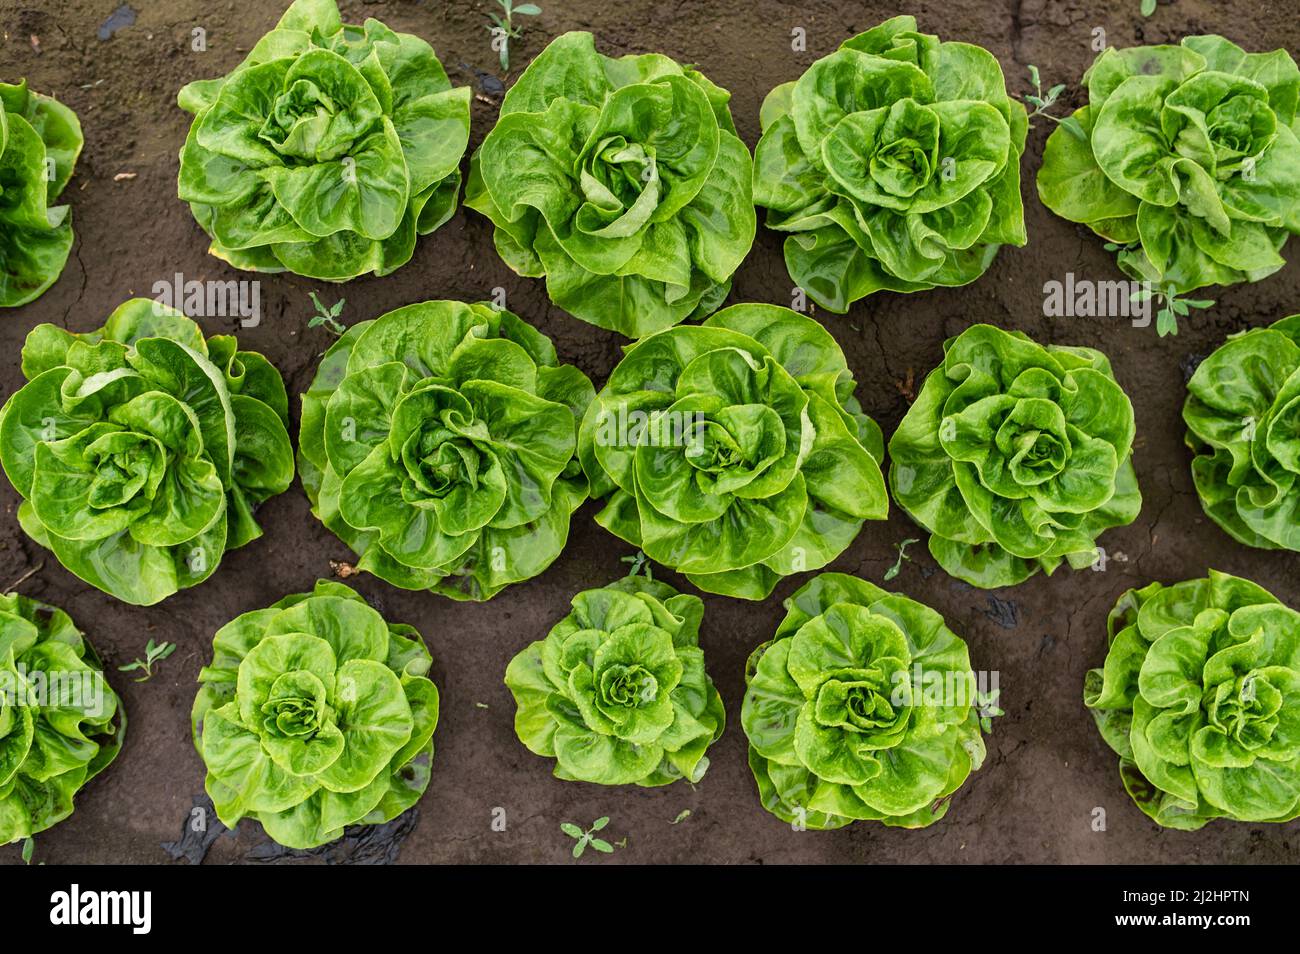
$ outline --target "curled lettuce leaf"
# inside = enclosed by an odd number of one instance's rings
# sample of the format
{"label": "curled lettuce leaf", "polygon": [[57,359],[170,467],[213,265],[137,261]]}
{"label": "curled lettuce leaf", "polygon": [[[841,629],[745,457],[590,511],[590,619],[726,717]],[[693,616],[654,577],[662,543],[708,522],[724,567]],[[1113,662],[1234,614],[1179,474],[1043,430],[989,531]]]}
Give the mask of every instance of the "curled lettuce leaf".
{"label": "curled lettuce leaf", "polygon": [[1154,282],[1165,293],[1178,294],[1208,285],[1256,281],[1282,268],[1281,248],[1290,234],[1300,232],[1300,146],[1297,104],[1300,94],[1300,70],[1286,50],[1249,54],[1221,36],[1188,36],[1179,44],[1104,50],[1084,75],[1089,102],[1074,113],[1071,128],[1059,126],[1048,139],[1036,186],[1043,203],[1059,216],[1084,225],[1119,248],[1117,263],[1132,279]]}
{"label": "curled lettuce leaf", "polygon": [[917,398],[890,441],[890,483],[896,501],[930,534],[929,551],[947,572],[975,586],[990,588],[1018,584],[1040,570],[1050,574],[1065,560],[1075,569],[1093,565],[1099,558],[1095,540],[1105,529],[1132,523],[1140,510],[1141,498],[1131,458],[1135,426],[1132,405],[1116,381],[1106,356],[1088,347],[1040,346],[1021,333],[1009,333],[988,325],[976,325],[945,343],[944,363],[928,375]]}
{"label": "curled lettuce leaf", "polygon": [[0,845],[17,841],[47,829],[72,815],[76,793],[118,756],[125,734],[126,716],[123,705],[103,675],[100,659],[64,611],[16,594],[0,595]]}
{"label": "curled lettuce leaf", "polygon": [[1208,577],[1166,586],[1156,583],[1124,593],[1107,619],[1109,647],[1103,667],[1087,672],[1083,697],[1106,744],[1117,753],[1123,785],[1140,809],[1160,826],[1195,831],[1216,817],[1249,822],[1284,822],[1300,816],[1300,615],[1250,581],[1212,570]]}
{"label": "curled lettuce leaf", "polygon": [[857,820],[875,820],[894,827],[920,828],[946,815],[950,797],[986,757],[976,706],[977,686],[964,641],[954,634],[935,611],[900,594],[890,594],[870,583],[846,574],[823,573],[801,588],[786,602],[787,614],[773,637],[750,656],[741,719],[749,744],[749,761],[764,808],[783,820],[810,829],[837,829]]}
{"label": "curled lettuce leaf", "polygon": [[917,32],[913,16],[899,16],[844,42],[839,50],[815,62],[798,80],[775,87],[764,101],[761,114],[763,133],[754,156],[754,202],[768,209],[767,227],[789,234],[783,246],[790,276],[816,302],[832,312],[844,313],[852,302],[881,290],[908,292],[971,283],[989,268],[999,246],[1026,244],[1019,166],[1028,124],[1023,106],[1008,96],[1001,66],[984,48]]}
{"label": "curled lettuce leaf", "polygon": [[205,787],[223,824],[233,828],[244,816],[256,819],[274,841],[294,849],[312,848],[339,838],[347,825],[385,824],[415,804],[428,786],[434,750],[432,738],[439,716],[439,693],[428,675],[433,661],[419,633],[407,625],[389,624],[350,587],[323,579],[310,592],[289,596],[267,608],[245,613],[222,627],[214,637],[212,662],[201,670],[191,717],[195,744],[207,768]]}
{"label": "curled lettuce leaf", "polygon": [[1282,320],[1269,327],[1252,329],[1234,336],[1201,363],[1189,382],[1183,416],[1188,428],[1186,440],[1196,455],[1191,470],[1205,512],[1237,541],[1254,548],[1300,550],[1300,318],[1299,314]]}
{"label": "curled lettuce leaf", "polygon": [[51,324],[38,325],[28,336],[22,351],[22,371],[28,382],[0,409],[0,463],[23,500],[17,516],[24,531],[77,577],[125,602],[149,606],[212,575],[224,554],[262,535],[253,513],[259,503],[286,490],[294,474],[285,389],[279,373],[261,354],[239,350],[234,336],[205,337],[196,322],[149,299],[131,299],[115,310],[101,330],[76,335]]}
{"label": "curled lettuce leaf", "polygon": [[567,539],[571,515],[587,497],[588,486],[576,457],[577,423],[595,393],[589,380],[574,366],[560,365],[550,340],[511,313],[488,304],[434,301],[411,305],[352,326],[326,353],[311,387],[303,397],[298,464],[315,514],[359,556],[358,567],[406,589],[427,589],[461,600],[488,600],[507,585],[537,576],[559,555]]}
{"label": "curled lettuce leaf", "polygon": [[30,91],[25,81],[18,84],[0,83],[0,307],[17,307],[38,298],[60,277],[73,243],[70,207],[53,205],[68,184],[84,143],[81,127],[74,112],[52,98]]}
{"label": "curled lettuce leaf", "polygon": [[727,105],[730,95],[692,68],[684,68],[660,53],[610,58],[597,53],[591,33],[570,32],[555,39],[526,69],[503,100],[499,120],[472,158],[465,203],[493,221],[495,246],[505,263],[521,276],[546,277],[548,296],[559,307],[584,321],[637,338],[713,312],[728,294],[732,276],[752,245],[757,223],[751,196],[752,160],[737,134]]}
{"label": "curled lettuce leaf", "polygon": [[854,395],[855,383],[839,346],[821,324],[788,309],[772,305],[744,304],[723,309],[700,325],[671,328],[632,345],[584,415],[578,449],[595,498],[609,498],[596,520],[617,536],[642,549],[652,559],[678,571],[703,590],[746,599],[765,599],[784,575],[822,568],[847,548],[867,519],[885,519],[889,503],[880,467],[884,446],[879,428],[862,410]]}
{"label": "curled lettuce leaf", "polygon": [[555,760],[554,774],[557,778],[613,785],[661,786],[682,778],[698,783],[710,765],[705,751],[722,733],[726,719],[722,701],[706,671],[698,634],[704,606],[698,597],[678,593],[669,585],[634,576],[574,596],[570,613],[552,628],[546,638],[532,643],[511,660],[504,679],[516,702],[515,730],[519,738],[533,753]]}
{"label": "curled lettuce leaf", "polygon": [[430,45],[412,34],[397,33],[373,18],[359,25],[342,24],[335,0],[295,0],[272,31],[261,38],[241,65],[224,78],[194,82],[180,90],[179,105],[196,117],[180,155],[179,193],[213,241],[209,252],[241,269],[291,273],[340,282],[368,273],[387,275],[411,259],[417,235],[430,234],[454,214],[461,180],[459,164],[469,142],[469,88],[453,88]]}

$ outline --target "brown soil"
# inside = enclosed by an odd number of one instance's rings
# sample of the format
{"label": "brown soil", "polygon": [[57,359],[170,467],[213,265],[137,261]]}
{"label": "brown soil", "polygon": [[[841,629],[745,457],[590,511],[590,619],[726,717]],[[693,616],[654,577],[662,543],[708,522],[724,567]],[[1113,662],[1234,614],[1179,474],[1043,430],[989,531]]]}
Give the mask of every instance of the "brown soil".
{"label": "brown soil", "polygon": [[[1105,655],[1105,613],[1122,590],[1155,579],[1171,582],[1219,569],[1252,578],[1300,607],[1300,556],[1252,551],[1236,545],[1203,516],[1191,480],[1180,415],[1186,368],[1235,331],[1300,311],[1300,245],[1290,244],[1291,265],[1265,282],[1210,294],[1219,302],[1170,339],[1114,319],[1044,319],[1042,284],[1070,272],[1097,279],[1120,277],[1097,239],[1043,209],[1032,186],[1049,123],[1039,122],[1024,158],[1028,248],[1004,250],[985,278],[965,289],[873,297],[842,317],[820,315],[848,353],[865,407],[890,434],[907,408],[906,391],[939,360],[942,340],[981,320],[1047,340],[1104,349],[1138,410],[1137,467],[1146,502],[1139,521],[1102,539],[1112,558],[1106,572],[1063,572],[994,594],[971,589],[941,574],[920,545],[892,585],[937,608],[968,642],[976,669],[998,670],[1006,715],[995,723],[988,762],[957,795],[945,821],[914,833],[864,823],[833,833],[796,833],[761,810],[747,766],[739,716],[744,658],[776,626],[794,578],[762,605],[707,596],[703,644],[731,721],[701,785],[619,790],[559,781],[515,739],[503,671],[510,656],[562,616],[573,593],[624,573],[627,548],[593,523],[591,504],[578,513],[568,549],[546,574],[483,605],[398,590],[367,576],[351,582],[392,620],[416,624],[431,647],[443,702],[433,780],[399,856],[403,862],[564,862],[571,844],[558,825],[610,815],[608,834],[627,846],[597,862],[1294,862],[1299,827],[1216,823],[1196,834],[1161,831],[1132,805],[1080,699],[1084,672]],[[98,327],[116,304],[181,271],[188,279],[247,278],[207,255],[205,238],[175,194],[177,155],[189,124],[174,98],[183,82],[226,73],[279,16],[280,4],[263,0],[134,0],[139,17],[104,41],[97,36],[120,0],[0,0],[0,76],[52,93],[77,111],[86,130],[86,150],[69,191],[78,242],[63,278],[38,302],[0,317],[0,390],[20,387],[19,348],[39,321],[80,331]],[[619,3],[546,3],[515,52],[515,72],[553,36],[570,29],[590,29],[606,54],[657,50],[698,66],[732,93],[736,123],[751,148],[757,139],[760,97],[850,36],[901,10],[917,14],[923,29],[986,46],[1001,60],[1014,93],[1028,92],[1027,63],[1038,64],[1047,83],[1068,82],[1064,104],[1077,104],[1095,26],[1115,45],[1176,41],[1184,33],[1221,32],[1250,49],[1300,48],[1300,30],[1292,4],[1226,0],[1175,0],[1144,21],[1137,0],[854,2],[748,0],[629,0]],[[152,608],[131,608],[81,584],[18,531],[15,495],[6,482],[0,492],[0,586],[34,570],[20,590],[69,610],[114,668],[138,655],[149,637],[174,641],[181,647],[147,684],[113,673],[131,715],[129,739],[116,764],[82,793],[72,819],[37,838],[37,861],[163,863],[202,787],[202,764],[189,743],[188,708],[215,629],[235,615],[305,589],[349,552],[315,521],[299,486],[264,506],[265,538],[228,556],[212,580]],[[242,345],[263,352],[281,369],[292,394],[304,389],[329,336],[308,326],[310,289],[346,298],[349,323],[425,298],[480,299],[504,285],[511,307],[553,338],[563,357],[602,381],[620,354],[622,340],[550,307],[541,282],[513,277],[493,251],[487,221],[463,209],[392,276],[333,288],[290,276],[262,277],[263,324],[238,332]],[[475,84],[473,146],[493,123],[500,70],[488,45],[485,1],[345,3],[345,21],[372,16],[430,39],[457,84]],[[789,303],[790,286],[777,237],[763,230],[738,275],[731,300]],[[888,524],[871,524],[833,568],[880,581],[903,537],[922,535],[896,507]],[[250,859],[267,838],[248,822],[212,846],[213,863]],[[791,53],[790,30],[806,28],[808,51]],[[194,26],[207,30],[208,52],[189,50]],[[234,330],[235,321],[207,320],[208,333]],[[1106,809],[1106,832],[1091,827],[1095,808]],[[506,831],[491,829],[495,808],[505,809]],[[0,860],[17,862],[17,846],[0,850]]]}

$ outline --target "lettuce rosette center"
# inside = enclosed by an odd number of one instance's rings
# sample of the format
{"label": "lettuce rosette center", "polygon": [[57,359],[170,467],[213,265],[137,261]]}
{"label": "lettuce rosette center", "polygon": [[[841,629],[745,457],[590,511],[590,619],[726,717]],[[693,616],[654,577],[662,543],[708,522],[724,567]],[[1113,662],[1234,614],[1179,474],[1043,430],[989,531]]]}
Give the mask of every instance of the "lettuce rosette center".
{"label": "lettuce rosette center", "polygon": [[149,500],[161,482],[167,467],[167,454],[154,436],[122,431],[114,431],[95,438],[86,448],[85,460],[93,474],[87,499],[91,508],[99,510],[125,505],[139,495]]}
{"label": "lettuce rosette center", "polygon": [[278,95],[258,134],[262,140],[284,156],[306,161],[328,161],[347,154],[354,146],[358,116],[355,110],[341,109],[339,104],[310,79],[297,79]]}
{"label": "lettuce rosette center", "polygon": [[[779,415],[773,408],[764,404],[745,404],[722,408],[712,417],[705,412],[694,443],[684,449],[685,460],[694,470],[695,483],[700,492],[715,495],[751,486],[771,470],[785,456],[786,428]],[[708,401],[687,399],[676,402],[674,409],[680,411],[693,405],[704,406]]]}
{"label": "lettuce rosette center", "polygon": [[603,228],[610,235],[612,230],[634,231],[645,224],[658,206],[661,190],[655,148],[642,143],[629,143],[625,135],[607,137],[595,144],[580,162],[580,186],[586,202],[579,212],[583,230],[592,235]]}
{"label": "lettuce rosette center", "polygon": [[460,393],[432,385],[424,390],[413,391],[400,401],[394,413],[388,453],[397,456],[405,473],[401,479],[401,498],[408,506],[429,510],[436,518],[436,525],[449,533],[465,533],[483,527],[500,511],[506,499],[507,485],[503,466],[491,446],[491,435],[487,423],[476,418],[474,409]]}
{"label": "lettuce rosette center", "polygon": [[628,666],[619,664],[608,667],[599,675],[600,697],[604,707],[631,709],[641,708],[645,704],[653,704],[659,698],[659,681],[651,671],[638,664]]}
{"label": "lettuce rosette center", "polygon": [[266,701],[261,704],[260,710],[263,717],[261,725],[263,736],[299,740],[306,743],[323,733],[338,732],[334,720],[334,710],[326,702],[328,691],[320,677],[308,670],[293,670],[277,677]]}
{"label": "lettuce rosette center", "polygon": [[1195,75],[1166,98],[1160,112],[1160,126],[1167,136],[1175,153],[1197,161],[1214,172],[1217,178],[1226,179],[1240,171],[1243,161],[1259,159],[1277,138],[1277,117],[1270,105],[1267,88],[1254,81],[1220,72],[1209,71]]}
{"label": "lettuce rosette center", "polygon": [[1279,716],[1284,700],[1283,691],[1268,680],[1270,676],[1280,677],[1285,689],[1286,669],[1276,674],[1258,670],[1251,670],[1242,676],[1227,679],[1216,686],[1207,686],[1203,702],[1209,724],[1198,733],[1194,743],[1205,753],[1215,750],[1233,752],[1239,759],[1262,749],[1272,740],[1279,727]]}

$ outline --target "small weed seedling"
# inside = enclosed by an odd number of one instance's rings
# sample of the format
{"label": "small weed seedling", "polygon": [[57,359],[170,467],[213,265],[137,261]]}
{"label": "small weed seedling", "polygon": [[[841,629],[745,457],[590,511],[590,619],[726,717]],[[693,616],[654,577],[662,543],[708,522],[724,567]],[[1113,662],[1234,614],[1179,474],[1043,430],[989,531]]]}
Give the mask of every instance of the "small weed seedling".
{"label": "small weed seedling", "polygon": [[907,538],[897,545],[898,557],[896,561],[885,573],[883,577],[883,581],[889,581],[897,577],[901,570],[903,561],[909,559],[906,555],[906,549],[909,545],[920,542],[918,538]]}
{"label": "small weed seedling", "polygon": [[1000,690],[994,690],[987,693],[976,693],[976,703],[979,720],[982,731],[987,734],[992,732],[992,720],[1005,714],[1003,709],[996,705],[1000,694]]}
{"label": "small weed seedling", "polygon": [[561,824],[562,831],[576,840],[572,852],[574,858],[581,857],[589,845],[600,853],[610,853],[614,852],[614,846],[601,838],[595,837],[595,833],[605,828],[609,822],[609,816],[604,816],[593,821],[591,828],[585,831],[575,824],[566,822]]}
{"label": "small weed seedling", "polygon": [[1035,90],[1034,94],[1025,94],[1024,99],[1035,109],[1027,115],[1031,122],[1036,117],[1042,117],[1059,124],[1081,139],[1086,140],[1087,135],[1080,123],[1073,117],[1059,118],[1046,111],[1056,104],[1058,98],[1065,88],[1065,84],[1059,82],[1044,93],[1039,69],[1031,64],[1028,68]]}
{"label": "small weed seedling", "polygon": [[642,551],[638,551],[635,555],[631,555],[620,558],[621,562],[630,564],[631,568],[626,575],[629,577],[634,577],[643,571],[647,580],[653,581],[653,573],[652,566],[646,554]]}
{"label": "small weed seedling", "polygon": [[323,327],[329,332],[337,337],[341,337],[347,329],[339,320],[346,300],[341,298],[336,304],[328,308],[323,304],[315,292],[310,292],[310,297],[316,309],[316,313],[308,322],[308,328]]}
{"label": "small weed seedling", "polygon": [[[1215,304],[1214,300],[1179,298],[1173,286],[1169,285],[1163,291],[1148,287],[1140,289],[1130,296],[1131,301],[1146,301],[1155,297],[1160,306],[1156,316],[1156,328],[1159,337],[1178,335],[1178,318],[1187,316],[1191,309],[1203,310],[1211,307]],[[1108,242],[1104,247],[1109,251],[1116,251],[1121,247]]]}
{"label": "small weed seedling", "polygon": [[118,667],[119,672],[127,672],[143,670],[144,675],[134,680],[136,682],[146,682],[154,676],[154,666],[169,657],[176,650],[177,644],[168,642],[157,643],[151,638],[146,645],[144,660],[137,659],[127,665]]}
{"label": "small weed seedling", "polygon": [[1141,0],[1140,7],[1140,12],[1143,17],[1150,17],[1155,13],[1157,6],[1157,0]]}
{"label": "small weed seedling", "polygon": [[31,865],[33,857],[35,844],[33,837],[29,836],[23,840],[21,851],[21,857],[25,865]]}
{"label": "small weed seedling", "polygon": [[673,825],[679,824],[691,816],[693,812],[689,809],[684,809],[675,817],[671,823]]}
{"label": "small weed seedling", "polygon": [[500,16],[493,12],[488,14],[494,25],[487,28],[494,36],[494,48],[499,49],[499,57],[502,69],[507,72],[510,70],[509,51],[511,41],[522,37],[522,27],[513,23],[513,15],[541,15],[542,9],[534,3],[526,3],[515,6],[511,0],[496,0],[502,9],[504,16]]}

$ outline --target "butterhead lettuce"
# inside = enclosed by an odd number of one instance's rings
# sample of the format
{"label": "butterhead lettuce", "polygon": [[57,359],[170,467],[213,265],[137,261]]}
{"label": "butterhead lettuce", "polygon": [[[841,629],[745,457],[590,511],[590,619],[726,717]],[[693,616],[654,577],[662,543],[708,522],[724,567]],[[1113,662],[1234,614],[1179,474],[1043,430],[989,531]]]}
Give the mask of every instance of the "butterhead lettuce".
{"label": "butterhead lettuce", "polygon": [[1107,357],[1092,348],[1038,345],[1022,333],[1009,333],[988,325],[976,325],[944,343],[944,362],[930,374],[890,442],[890,481],[895,499],[930,534],[929,551],[947,572],[975,586],[990,588],[1017,584],[1041,570],[1050,574],[1064,562],[1077,569],[1098,561],[1097,537],[1106,529],[1131,523],[1140,511],[1141,499],[1131,458],[1135,429],[1132,405],[1116,381]]}
{"label": "butterhead lettuce", "polygon": [[0,846],[23,839],[49,828],[73,814],[76,793],[118,756],[125,736],[126,716],[122,702],[105,679],[98,655],[63,610],[17,594],[0,595]]}
{"label": "butterhead lettuce", "polygon": [[704,607],[697,596],[680,594],[667,584],[632,575],[601,588],[584,591],[572,599],[572,611],[541,640],[532,643],[511,660],[504,679],[516,702],[515,729],[519,739],[534,753],[555,760],[554,773],[558,778],[606,784],[664,785],[682,778],[698,783],[709,766],[706,750],[721,735],[726,720],[722,701],[706,671],[698,634]]}
{"label": "butterhead lettuce", "polygon": [[1169,297],[1211,284],[1225,285],[1259,280],[1284,266],[1281,250],[1289,234],[1300,232],[1300,141],[1297,137],[1297,105],[1300,100],[1300,70],[1286,50],[1250,54],[1221,36],[1188,36],[1179,44],[1106,49],[1083,76],[1089,102],[1073,114],[1074,124],[1058,127],[1048,139],[1036,184],[1042,201],[1059,216],[1084,225],[1118,247],[1117,263],[1132,279],[1151,282]]}
{"label": "butterhead lettuce", "polygon": [[1199,365],[1189,382],[1183,415],[1187,428],[1186,441],[1195,453],[1191,471],[1205,512],[1239,543],[1258,548],[1300,550],[1300,319],[1298,315],[1233,336]]}
{"label": "butterhead lettuce", "polygon": [[233,335],[205,337],[195,321],[155,301],[134,298],[115,310],[101,329],[75,334],[51,324],[38,325],[27,337],[20,360],[27,383],[0,408],[0,463],[22,500],[17,516],[24,531],[77,577],[127,603],[150,605],[210,577],[226,552],[262,536],[253,512],[261,502],[286,490],[294,475],[285,388],[279,373],[261,354],[240,350]]}
{"label": "butterhead lettuce", "polygon": [[681,66],[660,53],[610,58],[596,52],[592,34],[572,31],[555,39],[529,66],[505,96],[498,121],[474,155],[466,188],[466,204],[491,219],[495,245],[505,263],[521,276],[545,277],[549,296],[556,305],[584,321],[637,338],[716,310],[730,290],[731,277],[753,244],[756,219],[751,197],[751,156],[736,131],[728,106],[730,95],[693,68]]}
{"label": "butterhead lettuce", "polygon": [[1118,755],[1122,784],[1139,808],[1160,826],[1192,831],[1217,818],[1251,822],[1283,822],[1300,816],[1300,615],[1253,582],[1212,570],[1208,577],[1166,586],[1158,582],[1124,593],[1108,617],[1109,647],[1103,667],[1088,671],[1083,697],[1105,742]]}
{"label": "butterhead lettuce", "polygon": [[936,822],[947,812],[950,797],[982,763],[986,754],[976,706],[977,686],[965,643],[948,628],[940,615],[922,604],[846,574],[827,573],[817,576],[786,601],[787,613],[772,639],[758,647],[749,659],[741,721],[749,743],[749,761],[763,806],[783,821],[808,829],[835,829],[859,820],[876,820],[893,827],[920,828]]}
{"label": "butterhead lettuce", "polygon": [[631,345],[583,417],[578,449],[594,497],[607,499],[596,520],[621,539],[641,548],[650,558],[681,573],[704,591],[753,600],[766,598],[784,575],[825,567],[851,544],[866,521],[886,518],[888,499],[880,466],[883,455],[882,434],[854,397],[855,383],[838,343],[818,322],[788,309],[772,305],[744,304],[727,307],[699,325],[678,326]]}
{"label": "butterhead lettuce", "polygon": [[179,94],[179,106],[196,117],[180,155],[179,193],[212,240],[210,252],[239,268],[270,272],[287,272],[339,282],[367,273],[386,275],[410,260],[417,236],[429,234],[449,219],[455,210],[460,183],[459,163],[469,142],[469,88],[453,88],[431,47],[416,36],[395,32],[374,18],[360,25],[342,24],[335,0],[295,0],[278,23],[227,77],[187,84]]}
{"label": "butterhead lettuce", "polygon": [[85,141],[76,114],[53,98],[30,91],[25,81],[18,84],[0,83],[0,307],[15,307],[36,299],[56,281],[63,269],[74,241],[69,206],[53,204],[66,188]]}
{"label": "butterhead lettuce", "polygon": [[588,484],[576,457],[577,423],[594,394],[590,381],[576,367],[560,364],[550,340],[508,311],[488,305],[435,300],[411,305],[354,325],[326,352],[309,390],[303,395],[299,450],[302,479],[316,515],[358,555],[357,566],[405,589],[428,589],[458,600],[488,600],[507,585],[537,576],[560,554],[568,536],[571,515],[587,497]]}
{"label": "butterhead lettuce", "polygon": [[389,624],[352,589],[334,581],[319,581],[311,592],[288,596],[267,608],[244,613],[221,628],[214,637],[212,662],[200,671],[200,688],[192,708],[193,738],[207,769],[206,789],[223,824],[233,828],[244,816],[258,820],[274,841],[294,849],[312,848],[339,838],[347,825],[383,824],[413,806],[428,787],[439,708],[438,690],[428,676],[433,661],[419,633],[408,625]]}
{"label": "butterhead lettuce", "polygon": [[763,134],[754,154],[754,202],[768,209],[766,226],[788,234],[783,247],[790,278],[821,306],[839,314],[853,302],[881,290],[908,292],[971,283],[988,269],[1000,245],[1026,244],[1019,166],[1028,122],[1022,105],[1008,96],[999,62],[984,48],[919,32],[913,16],[897,16],[842,43],[839,50],[815,62],[798,80],[775,87],[764,101],[761,113]]}

